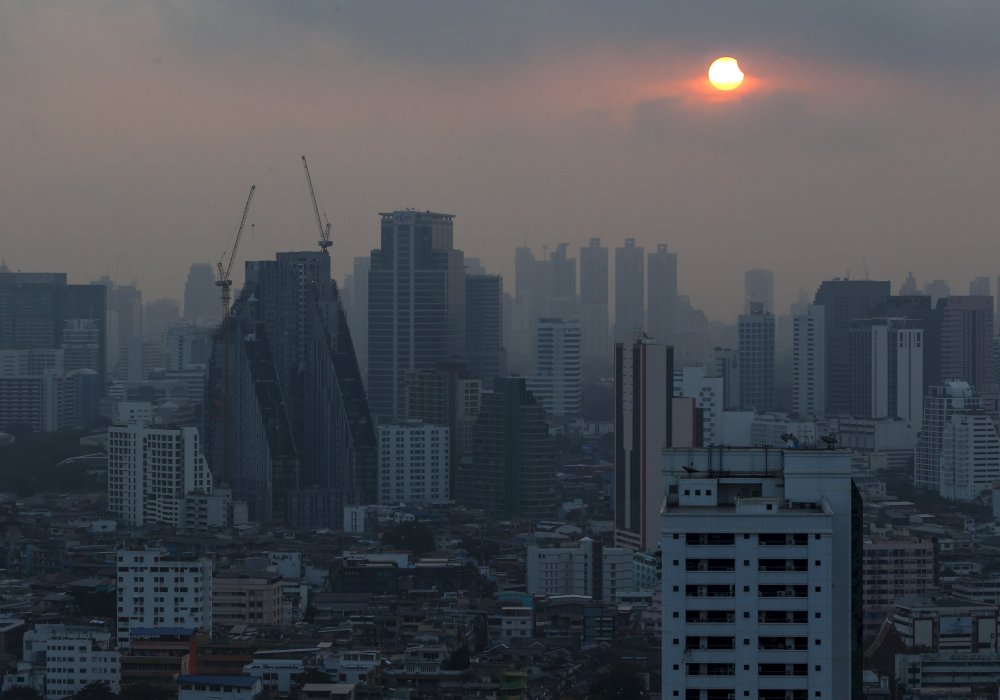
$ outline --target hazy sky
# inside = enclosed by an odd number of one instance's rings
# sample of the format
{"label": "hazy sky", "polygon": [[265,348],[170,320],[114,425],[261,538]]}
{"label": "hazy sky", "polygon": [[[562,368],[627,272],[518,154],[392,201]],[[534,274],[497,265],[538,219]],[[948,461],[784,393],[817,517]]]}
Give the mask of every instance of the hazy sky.
{"label": "hazy sky", "polygon": [[[180,296],[189,263],[217,260],[235,229],[250,184],[259,186],[240,258],[272,257],[274,251],[314,247],[317,235],[299,156],[307,154],[321,205],[333,221],[335,270],[341,280],[352,259],[377,245],[379,211],[408,207],[455,213],[457,246],[506,275],[511,289],[513,249],[527,241],[535,247],[599,236],[612,246],[631,235],[648,247],[664,241],[680,255],[680,287],[712,315],[730,318],[741,305],[744,269],[773,268],[782,309],[802,285],[812,294],[820,279],[846,274],[892,279],[895,287],[912,268],[918,279],[945,277],[963,294],[970,276],[1000,274],[1000,38],[1000,3],[930,0],[803,2],[425,0],[419,2],[230,0],[162,2],[96,0],[84,3],[0,3],[0,212],[0,253],[15,270],[67,270],[74,282],[116,272],[120,282],[136,276],[146,298]],[[748,77],[746,88],[725,99],[705,87],[705,70],[717,55],[736,55]]]}

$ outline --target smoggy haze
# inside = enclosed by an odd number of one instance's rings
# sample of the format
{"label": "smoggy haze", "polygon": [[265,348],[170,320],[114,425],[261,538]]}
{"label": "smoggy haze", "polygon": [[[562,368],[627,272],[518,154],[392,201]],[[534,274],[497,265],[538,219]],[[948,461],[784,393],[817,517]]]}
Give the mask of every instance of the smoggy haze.
{"label": "smoggy haze", "polygon": [[[321,205],[333,221],[335,271],[341,279],[353,258],[377,246],[378,211],[412,206],[456,213],[456,245],[511,278],[514,247],[529,241],[535,248],[600,235],[610,247],[631,235],[647,246],[666,241],[680,256],[680,288],[711,314],[729,319],[740,307],[745,269],[773,268],[782,310],[801,285],[811,293],[820,279],[870,269],[873,278],[946,277],[960,293],[970,277],[999,273],[1000,86],[1000,4],[993,2],[596,2],[167,2],[7,3],[0,6],[0,92],[3,96],[0,253],[13,270],[67,270],[74,282],[116,272],[120,282],[136,276],[146,298],[180,295],[189,263],[217,260],[237,223],[250,184],[259,187],[240,258],[272,257],[273,251],[313,247],[317,237],[298,155],[307,154]],[[710,60],[725,53],[739,57],[749,88],[723,100],[700,87]]]}

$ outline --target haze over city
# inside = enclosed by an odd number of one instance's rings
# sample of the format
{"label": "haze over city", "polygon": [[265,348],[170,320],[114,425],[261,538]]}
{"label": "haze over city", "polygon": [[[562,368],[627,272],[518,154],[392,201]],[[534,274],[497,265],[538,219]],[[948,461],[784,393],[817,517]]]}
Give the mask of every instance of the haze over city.
{"label": "haze over city", "polygon": [[[549,3],[104,2],[79,4],[9,3],[0,8],[0,91],[5,95],[0,206],[4,212],[3,254],[11,270],[65,269],[76,283],[110,274],[123,284],[136,278],[146,298],[179,297],[191,261],[217,261],[233,232],[249,185],[259,188],[240,258],[267,259],[276,251],[314,247],[315,226],[298,156],[307,153],[321,203],[333,225],[333,275],[342,280],[354,258],[378,246],[378,212],[409,207],[454,213],[455,245],[512,281],[514,247],[585,243],[594,235],[615,246],[628,235],[649,248],[666,241],[679,257],[679,288],[711,316],[731,321],[740,310],[744,270],[758,266],[775,270],[777,307],[785,308],[802,286],[811,297],[819,280],[846,275],[901,282],[911,268],[919,281],[945,277],[959,290],[973,277],[996,272],[985,262],[1000,256],[996,189],[1000,168],[995,134],[1000,98],[993,87],[1000,57],[993,32],[1000,19],[997,3],[880,2],[794,3]],[[718,55],[737,55],[747,76],[746,89],[722,100],[703,91],[706,66]]]}

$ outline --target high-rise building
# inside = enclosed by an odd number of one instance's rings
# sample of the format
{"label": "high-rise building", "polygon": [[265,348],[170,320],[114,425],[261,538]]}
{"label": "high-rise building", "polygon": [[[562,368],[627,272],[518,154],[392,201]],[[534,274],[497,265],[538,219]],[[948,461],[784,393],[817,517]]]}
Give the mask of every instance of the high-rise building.
{"label": "high-rise building", "polygon": [[672,442],[673,355],[673,348],[648,337],[641,337],[629,346],[618,342],[615,351],[614,480],[615,544],[639,551],[654,551],[659,541],[659,509],[663,494],[661,452]]}
{"label": "high-rise building", "polygon": [[646,321],[644,300],[645,282],[644,248],[637,246],[634,238],[626,238],[624,246],[615,248],[615,301],[614,338],[616,343],[624,342],[628,337],[642,331]]}
{"label": "high-rise building", "polygon": [[662,687],[682,698],[814,698],[860,698],[861,586],[861,500],[851,481],[851,452],[844,450],[747,449],[719,450],[708,449],[669,449],[664,456],[662,539]]}
{"label": "high-rise building", "polygon": [[184,290],[184,319],[188,324],[214,326],[220,322],[222,313],[220,292],[215,283],[215,274],[211,263],[193,263],[190,267]]}
{"label": "high-rise building", "polygon": [[830,415],[849,415],[851,408],[850,323],[857,319],[871,318],[877,306],[890,296],[891,286],[889,281],[849,280],[837,280],[823,281],[816,294],[814,304],[824,306],[824,362],[826,413]]}
{"label": "high-rise building", "polygon": [[987,297],[991,296],[991,281],[989,277],[976,277],[971,280],[969,286],[969,296]]}
{"label": "high-rise building", "polygon": [[585,596],[594,600],[614,603],[618,601],[618,596],[632,592],[634,588],[633,550],[620,547],[606,547],[600,542],[584,536],[573,546],[548,547],[533,545],[527,546],[526,563],[526,591],[529,595],[564,596]]}
{"label": "high-rise building", "polygon": [[669,252],[666,244],[659,244],[655,252],[651,252],[647,257],[648,272],[647,277],[647,317],[646,332],[652,337],[666,344],[673,344],[675,340],[675,331],[677,327],[677,285],[678,271],[677,254]]}
{"label": "high-rise building", "polygon": [[[64,346],[66,329],[80,328],[73,321],[84,321],[87,328],[96,329],[99,350],[95,364],[73,369],[89,369],[97,372],[99,385],[102,390],[106,380],[107,334],[106,288],[98,285],[67,285],[66,273],[29,273],[0,271],[0,350],[45,349],[58,349]],[[92,336],[88,336],[86,343],[92,342]]]}
{"label": "high-rise building", "polygon": [[372,259],[368,256],[354,257],[352,272],[345,281],[343,297],[345,306],[345,310],[360,369],[363,377],[367,378],[368,344],[368,302],[369,272]]}
{"label": "high-rise building", "polygon": [[693,398],[700,418],[701,445],[722,445],[722,413],[724,406],[725,380],[723,376],[706,376],[701,366],[679,368],[674,371],[673,392],[674,397],[686,397]]}
{"label": "high-rise building", "polygon": [[544,312],[544,316],[570,318],[576,318],[578,313],[577,308],[576,285],[576,260],[568,257],[568,243],[559,243],[552,252],[544,270],[548,273],[547,296]]}
{"label": "high-rise building", "polygon": [[950,500],[974,502],[1000,479],[1000,438],[993,420],[987,412],[979,410],[963,410],[954,412],[945,424],[942,439],[940,462],[940,478],[939,495]]}
{"label": "high-rise building", "polygon": [[156,549],[120,549],[117,554],[117,635],[119,648],[129,648],[131,630],[138,628],[192,628],[212,634],[212,593],[213,565],[210,559],[186,559],[172,558],[164,551]]}
{"label": "high-rise building", "polygon": [[429,424],[415,419],[378,425],[380,475],[379,480],[379,503],[395,506],[402,502],[442,503],[450,499],[449,431],[446,426]]}
{"label": "high-rise building", "polygon": [[591,238],[588,245],[580,248],[580,311],[579,318],[581,326],[581,356],[584,367],[599,372],[610,365],[612,346],[609,325],[609,260],[607,247],[601,245],[600,238]]}
{"label": "high-rise building", "polygon": [[966,381],[979,392],[984,392],[993,382],[993,298],[989,296],[951,296],[941,301],[941,371],[943,380],[960,379]]}
{"label": "high-rise building", "polygon": [[143,314],[143,339],[149,343],[163,344],[170,328],[181,323],[180,309],[175,299],[165,298],[158,298],[145,303]]}
{"label": "high-rise building", "polygon": [[914,539],[865,539],[863,547],[864,609],[864,635],[866,639],[875,638],[892,612],[895,604],[899,599],[925,596],[935,586],[937,570],[935,544],[932,540]]}
{"label": "high-rise building", "polygon": [[467,370],[470,375],[487,383],[491,382],[494,378],[505,374],[505,367],[503,347],[502,308],[503,282],[500,275],[479,274],[466,276],[466,341],[465,345]]}
{"label": "high-rise building", "polygon": [[762,304],[755,302],[750,309],[750,313],[739,315],[739,359],[740,377],[739,402],[741,409],[762,412],[774,411],[775,320],[773,315],[765,311]]}
{"label": "high-rise building", "polygon": [[528,388],[543,407],[551,418],[562,419],[579,414],[581,403],[581,349],[580,326],[576,320],[567,321],[561,318],[541,318],[537,325],[536,372],[528,381]]}
{"label": "high-rise building", "polygon": [[924,284],[923,294],[931,297],[933,306],[937,307],[939,301],[943,299],[947,298],[951,295],[950,284],[945,280],[939,279],[935,279]]}
{"label": "high-rise building", "polygon": [[176,528],[183,526],[185,498],[189,493],[209,494],[212,490],[212,478],[201,449],[198,429],[194,427],[167,428],[135,422],[125,425],[110,426],[108,430],[108,509],[120,517],[127,525],[140,526],[156,523],[171,525]]}
{"label": "high-rise building", "polygon": [[745,293],[743,313],[750,314],[754,304],[761,304],[765,313],[774,313],[774,284],[772,271],[764,269],[753,269],[746,272],[744,281]]}
{"label": "high-rise building", "polygon": [[980,409],[982,405],[980,398],[975,395],[968,382],[956,380],[948,382],[942,386],[931,386],[925,388],[922,423],[914,456],[914,485],[918,488],[928,489],[936,492],[940,490],[941,458],[945,428],[950,423],[952,415],[958,411],[974,409]]}
{"label": "high-rise building", "polygon": [[919,431],[923,408],[924,369],[923,364],[925,341],[920,322],[901,318],[855,320],[851,327],[852,381],[852,418],[891,418],[904,420]]}
{"label": "high-rise building", "polygon": [[17,427],[39,433],[91,428],[96,424],[100,387],[97,382],[97,373],[90,369],[65,370],[64,349],[37,349],[0,350],[0,430]]}
{"label": "high-rise building", "polygon": [[914,296],[920,293],[916,284],[916,281],[912,271],[908,272],[904,282],[901,286],[899,292],[899,296]]}
{"label": "high-rise building", "polygon": [[473,431],[474,444],[472,457],[464,462],[458,473],[459,501],[468,506],[482,509],[490,518],[535,521],[551,516],[555,500],[554,483],[556,471],[554,447],[542,407],[527,389],[524,378],[509,377],[496,379],[493,391],[483,393],[481,408]]}
{"label": "high-rise building", "polygon": [[453,248],[453,215],[406,210],[381,214],[381,248],[372,251],[369,275],[369,337],[368,388],[372,412],[379,422],[404,418],[404,379],[407,371],[433,368],[437,362],[465,359],[465,275],[462,251]]}
{"label": "high-rise building", "polygon": [[141,292],[135,284],[117,285],[107,276],[103,276],[92,284],[106,287],[108,340],[107,347],[107,364],[113,377],[120,380],[140,379],[141,367],[137,373],[134,363],[130,373],[130,359],[129,348],[135,338],[141,342],[143,334],[143,306]]}
{"label": "high-rise building", "polygon": [[809,305],[805,314],[793,316],[793,365],[792,410],[799,417],[822,416],[825,412],[825,349],[824,334],[825,330],[824,307],[820,305]]}
{"label": "high-rise building", "polygon": [[279,522],[301,527],[328,527],[341,523],[343,506],[375,503],[377,496],[377,443],[365,392],[337,286],[330,276],[330,256],[320,252],[278,253],[274,261],[249,261],[246,265],[246,281],[232,312],[215,339],[209,374],[205,440],[206,450],[217,484],[231,486],[236,500],[246,501],[252,521]]}

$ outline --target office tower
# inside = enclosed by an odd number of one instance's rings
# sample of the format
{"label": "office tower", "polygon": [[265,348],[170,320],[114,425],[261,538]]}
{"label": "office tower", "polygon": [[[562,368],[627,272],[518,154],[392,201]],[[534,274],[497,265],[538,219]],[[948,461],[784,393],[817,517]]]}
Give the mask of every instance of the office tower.
{"label": "office tower", "polygon": [[199,431],[193,427],[168,428],[151,426],[141,422],[133,422],[126,425],[110,426],[108,430],[108,509],[128,525],[167,524],[179,529],[184,521],[184,503],[187,493],[212,493],[212,478],[201,450]]}
{"label": "office tower", "polygon": [[942,438],[940,462],[940,480],[939,495],[950,500],[974,502],[985,492],[990,490],[1000,478],[1000,438],[991,416],[983,410],[961,410],[953,413],[945,424]]}
{"label": "office tower", "polygon": [[774,306],[773,275],[772,271],[764,269],[753,269],[746,272],[744,282],[745,294],[743,314],[750,314],[754,304],[761,304],[765,313],[774,314]]}
{"label": "office tower", "polygon": [[156,549],[122,549],[117,551],[117,635],[119,649],[128,648],[130,641],[130,631],[135,628],[192,628],[212,634],[212,589],[213,567],[211,559],[188,559],[172,558],[164,551]]}
{"label": "office tower", "polygon": [[899,291],[899,296],[915,296],[921,294],[918,290],[915,278],[911,270],[907,275],[907,276]]}
{"label": "office tower", "polygon": [[991,296],[991,282],[989,277],[976,277],[971,280],[969,284],[969,296],[987,297]]}
{"label": "office tower", "polygon": [[576,292],[576,260],[568,257],[568,243],[559,243],[551,254],[547,264],[543,269],[548,274],[547,287],[547,297],[544,309],[544,315],[551,317],[576,318],[578,314]]}
{"label": "office tower", "polygon": [[815,296],[814,304],[824,306],[824,324],[825,396],[826,404],[825,413],[829,415],[848,415],[851,409],[850,370],[850,325],[853,320],[873,317],[873,310],[891,294],[889,281],[845,280],[836,279],[822,282]]}
{"label": "office tower", "polygon": [[673,397],[686,397],[694,399],[697,413],[693,420],[700,420],[700,435],[697,444],[706,445],[722,445],[722,416],[725,388],[724,378],[720,376],[706,376],[702,367],[685,367],[674,370]]}
{"label": "office tower", "polygon": [[[141,293],[135,284],[117,285],[107,276],[103,276],[97,281],[91,284],[106,287],[108,341],[107,346],[107,365],[113,378],[120,380],[130,380],[129,355],[129,346],[134,338],[143,338],[143,307]],[[134,367],[132,371],[133,377],[135,373]]]}
{"label": "office tower", "polygon": [[992,350],[993,328],[993,298],[989,296],[952,296],[942,300],[941,333],[941,372],[943,380],[961,379],[969,383],[978,392],[983,393],[993,382],[993,354]]}
{"label": "office tower", "polygon": [[465,347],[467,372],[472,376],[480,379],[487,384],[494,378],[505,374],[505,364],[503,356],[502,311],[503,280],[499,275],[478,274],[466,276],[466,340]]}
{"label": "office tower", "polygon": [[602,370],[610,365],[612,346],[609,328],[609,264],[608,249],[601,245],[600,238],[591,238],[588,246],[580,248],[580,309],[579,318],[581,326],[581,355],[584,368],[588,371],[593,371],[600,376]]}
{"label": "office tower", "polygon": [[667,244],[659,244],[656,251],[649,254],[647,258],[648,271],[647,278],[647,316],[646,331],[652,337],[666,344],[674,344],[677,325],[677,254],[668,252]]}
{"label": "office tower", "polygon": [[765,312],[762,304],[755,302],[750,309],[750,313],[739,315],[739,357],[740,377],[739,402],[741,409],[762,412],[774,411],[774,346],[775,328],[774,315]]}
{"label": "office tower", "polygon": [[342,507],[375,503],[377,496],[377,442],[364,388],[336,283],[330,277],[330,256],[319,252],[280,252],[273,261],[247,261],[244,286],[229,318],[215,337],[209,372],[205,441],[210,464],[217,484],[232,487],[235,499],[247,503],[251,520],[259,522],[277,522],[299,527],[330,527],[342,522]]}
{"label": "office tower", "polygon": [[869,318],[902,318],[912,322],[912,327],[923,329],[923,348],[924,386],[940,385],[944,380],[941,374],[941,321],[943,314],[943,308],[934,309],[931,305],[931,297],[924,295],[901,296],[888,297],[873,310]]}
{"label": "office tower", "polygon": [[417,502],[438,503],[447,502],[450,497],[450,455],[449,432],[447,426],[428,424],[417,419],[378,425],[379,453],[379,504],[396,505],[405,502]]}
{"label": "office tower", "polygon": [[793,316],[793,413],[801,417],[820,416],[825,413],[825,346],[824,333],[825,329],[824,306],[810,304],[805,314]]}
{"label": "office tower", "polygon": [[166,334],[171,327],[181,323],[180,309],[176,301],[168,298],[159,298],[146,303],[143,312],[143,339],[147,342],[161,344],[165,342]]}
{"label": "office tower", "polygon": [[65,371],[72,371],[84,369],[96,371],[102,365],[101,344],[101,333],[102,325],[95,319],[67,319],[63,328],[62,346]]}
{"label": "office tower", "polygon": [[550,418],[561,419],[580,414],[581,386],[580,325],[576,320],[568,321],[561,318],[544,318],[539,320],[537,328],[536,363],[536,372],[528,381],[528,388],[545,410]]}
{"label": "office tower", "polygon": [[0,272],[0,350],[41,349],[57,349],[63,347],[66,330],[80,327],[70,322],[80,320],[97,329],[99,349],[95,364],[84,368],[97,372],[99,386],[102,391],[106,380],[107,330],[106,289],[101,285],[67,285],[65,273],[42,273]]}
{"label": "office tower", "polygon": [[343,295],[346,315],[351,331],[351,336],[355,346],[355,351],[361,371],[363,377],[367,378],[368,344],[368,292],[371,258],[367,256],[354,257],[352,272],[347,278],[345,282]]}
{"label": "office tower", "polygon": [[369,275],[369,341],[368,386],[372,412],[380,423],[404,417],[403,381],[408,370],[433,368],[437,362],[465,359],[465,276],[462,251],[453,248],[453,215],[409,210],[381,214],[381,248],[372,251]]}
{"label": "office tower", "polygon": [[731,348],[718,346],[713,349],[712,375],[722,378],[724,387],[723,402],[723,411],[738,410],[739,394],[738,351]]}
{"label": "office tower", "polygon": [[184,319],[188,324],[213,326],[217,325],[221,318],[222,312],[219,289],[215,286],[215,273],[211,264],[207,263],[193,263],[190,267],[184,290]]}
{"label": "office tower", "polygon": [[645,288],[644,249],[635,245],[635,238],[626,238],[624,246],[615,248],[615,301],[614,338],[616,343],[625,342],[632,335],[642,332],[645,322],[644,292]]}
{"label": "office tower", "polygon": [[696,449],[669,449],[664,457],[662,537],[663,687],[683,698],[815,698],[860,698],[861,642],[861,503],[851,479],[851,453],[846,450],[773,450],[747,448],[726,450]]}
{"label": "office tower", "polygon": [[450,447],[450,473],[449,482],[454,498],[457,481],[457,471],[464,458],[472,454],[473,438],[473,429],[480,410],[483,385],[482,380],[468,376],[462,363],[441,363],[433,369],[408,371],[404,380],[405,410],[406,420],[417,420],[437,426],[447,427]]}
{"label": "office tower", "polygon": [[941,457],[945,427],[951,422],[951,417],[956,411],[981,409],[982,405],[981,401],[967,382],[956,380],[943,385],[926,387],[925,392],[922,424],[914,456],[914,485],[919,488],[931,490],[936,492],[940,490],[940,480]]}
{"label": "office tower", "polygon": [[951,295],[950,286],[946,280],[936,279],[924,284],[923,294],[931,297],[932,301],[932,306],[937,307],[939,301],[948,297]]}
{"label": "office tower", "polygon": [[209,327],[189,325],[171,327],[167,334],[167,371],[184,371],[198,368],[204,369],[207,365],[211,356],[214,330]]}
{"label": "office tower", "polygon": [[923,361],[925,341],[920,322],[901,318],[855,320],[851,325],[852,378],[851,383],[852,404],[851,413],[852,418],[902,419],[919,431],[922,418],[924,377]]}
{"label": "office tower", "polygon": [[672,444],[673,348],[644,336],[628,346],[618,342],[615,349],[614,492],[615,544],[639,551],[654,551],[659,541],[659,509],[662,496],[662,450]]}
{"label": "office tower", "polygon": [[524,378],[508,377],[496,379],[493,392],[484,392],[479,415],[473,431],[474,439],[473,456],[461,466],[458,475],[459,501],[467,506],[482,509],[489,518],[523,521],[538,521],[551,516],[555,502],[554,482],[556,474],[554,446],[542,407],[527,389]]}
{"label": "office tower", "polygon": [[929,539],[882,539],[866,537],[863,546],[863,566],[864,588],[863,608],[864,614],[864,637],[869,640],[875,638],[892,612],[895,605],[900,599],[925,596],[934,588],[937,571],[935,542]]}

